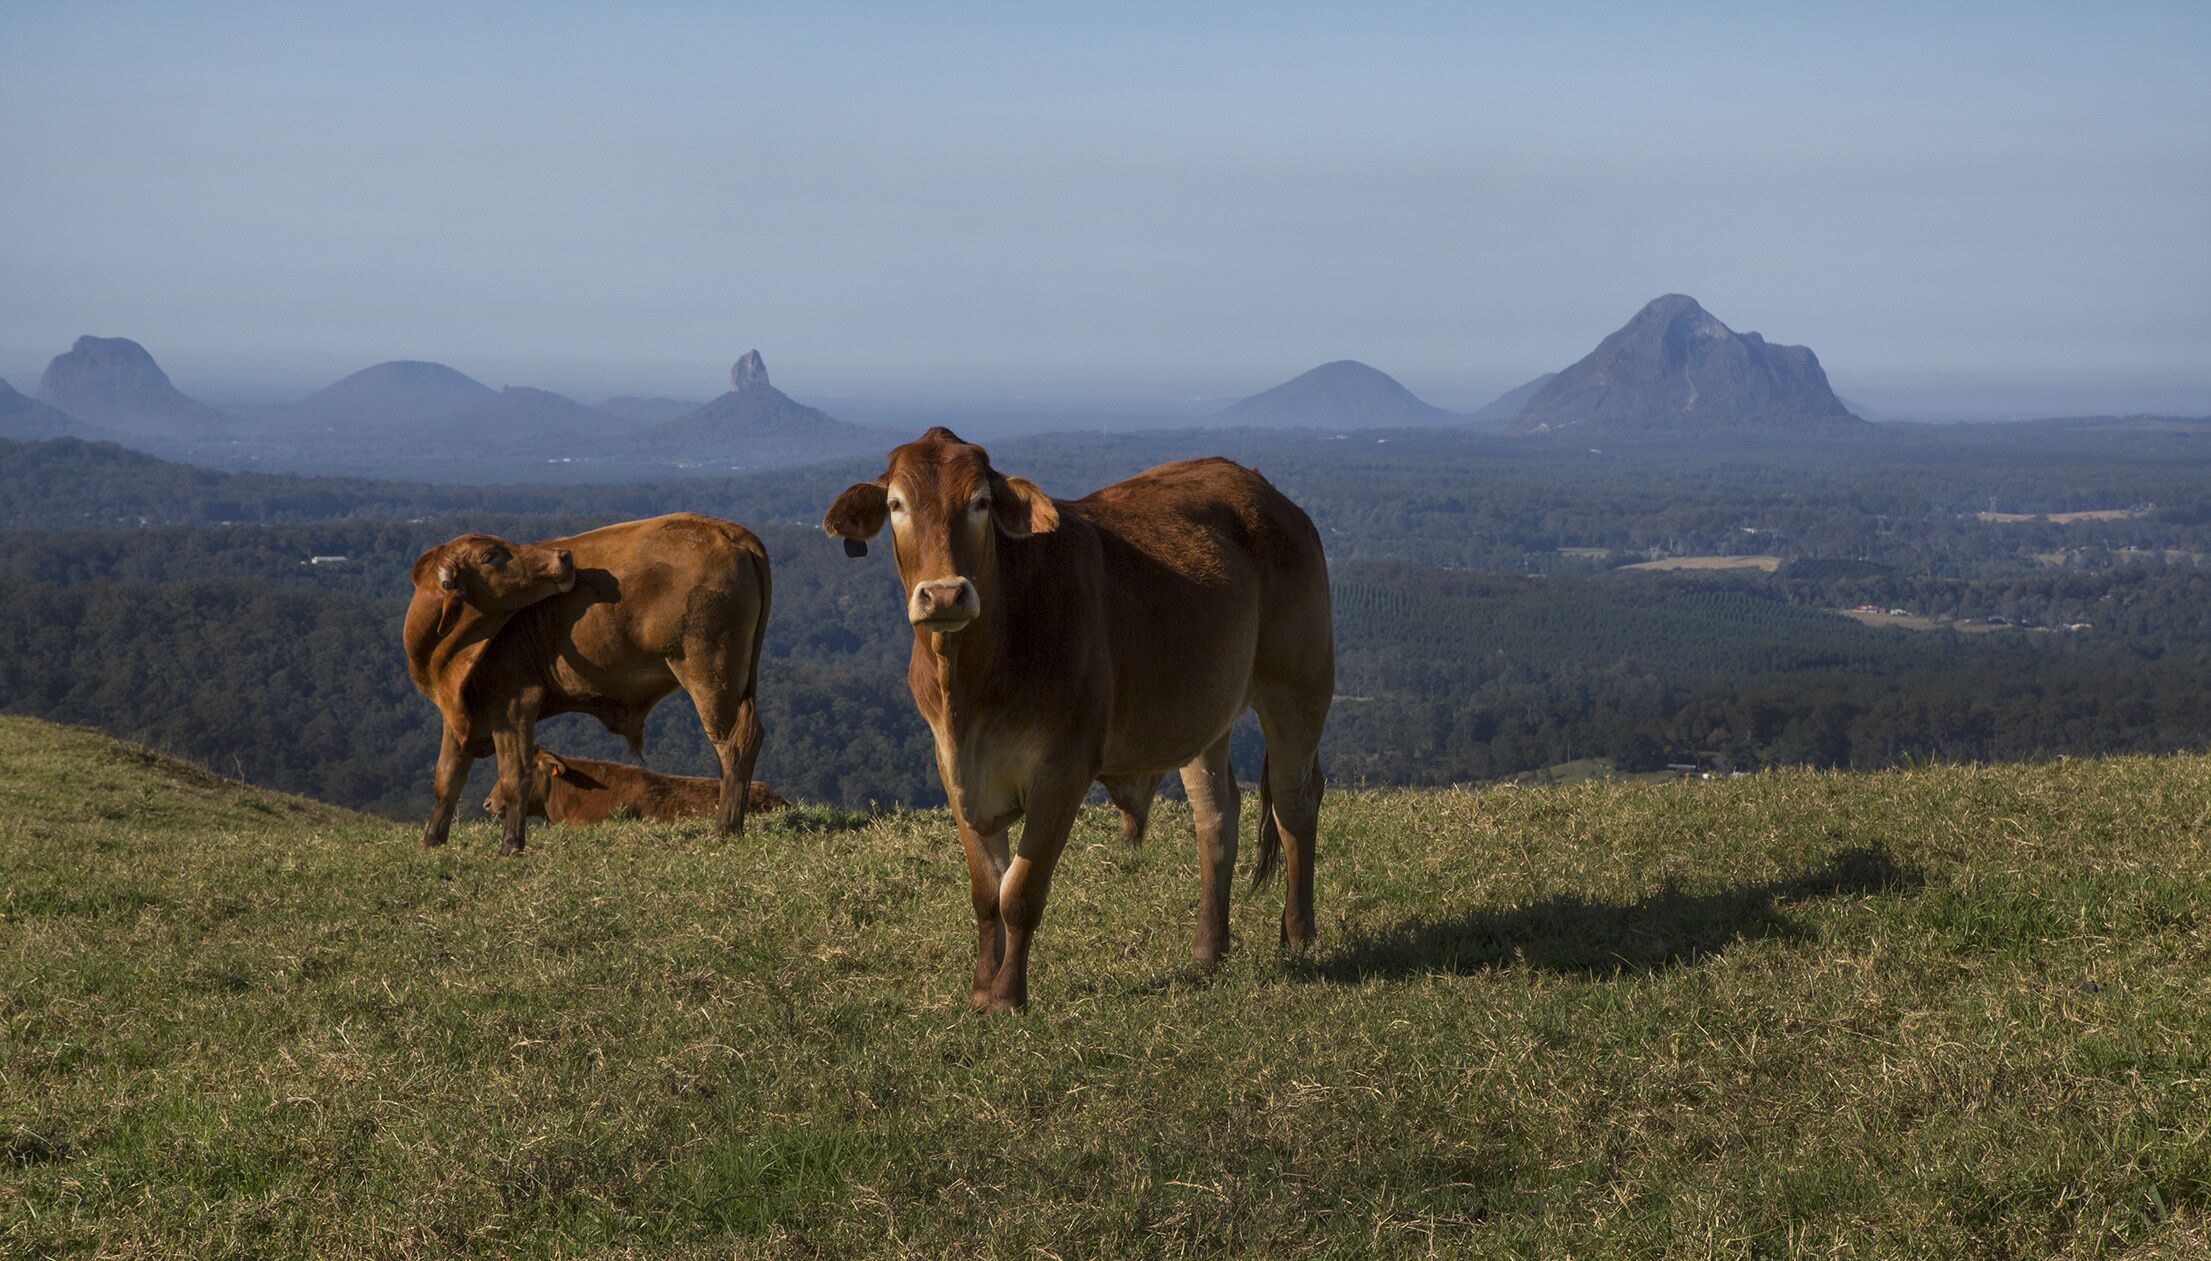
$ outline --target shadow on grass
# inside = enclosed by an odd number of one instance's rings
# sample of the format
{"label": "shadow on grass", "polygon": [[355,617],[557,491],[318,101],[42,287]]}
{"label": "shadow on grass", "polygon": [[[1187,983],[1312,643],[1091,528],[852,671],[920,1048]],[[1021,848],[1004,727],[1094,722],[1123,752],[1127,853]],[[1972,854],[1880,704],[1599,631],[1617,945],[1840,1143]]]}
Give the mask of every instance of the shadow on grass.
{"label": "shadow on grass", "polygon": [[1770,938],[1805,940],[1813,932],[1782,913],[1783,904],[1807,899],[1916,889],[1926,882],[1921,870],[1901,866],[1877,848],[1855,848],[1838,852],[1818,868],[1785,878],[1698,895],[1684,893],[1670,882],[1648,896],[1625,905],[1563,895],[1506,911],[1474,910],[1443,919],[1415,917],[1370,935],[1352,937],[1336,948],[1293,967],[1305,979],[1346,982],[1368,978],[1469,972],[1515,965],[1594,977],[1653,971],[1716,954],[1740,942]]}

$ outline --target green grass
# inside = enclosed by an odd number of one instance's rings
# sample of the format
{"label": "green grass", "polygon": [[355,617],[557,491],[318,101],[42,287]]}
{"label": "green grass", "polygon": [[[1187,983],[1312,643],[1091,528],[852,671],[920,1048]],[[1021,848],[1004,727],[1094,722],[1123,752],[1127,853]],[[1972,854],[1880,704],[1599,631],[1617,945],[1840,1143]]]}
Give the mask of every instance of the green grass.
{"label": "green grass", "polygon": [[1306,958],[1275,950],[1276,888],[1237,905],[1238,950],[1211,978],[1183,969],[1197,889],[1186,811],[1163,804],[1147,849],[1121,850],[1104,811],[1085,813],[1038,945],[1031,1012],[988,1021],[964,1013],[970,936],[963,867],[944,815],[778,815],[734,842],[687,824],[537,830],[527,858],[501,862],[483,823],[426,857],[408,828],[238,786],[81,731],[0,718],[0,1254],[141,1257],[743,1256],[1084,1257],[2204,1256],[2211,1248],[2211,759],[2136,759],[1851,776],[1785,772],[1723,782],[1332,795],[1323,820],[1322,947]]}

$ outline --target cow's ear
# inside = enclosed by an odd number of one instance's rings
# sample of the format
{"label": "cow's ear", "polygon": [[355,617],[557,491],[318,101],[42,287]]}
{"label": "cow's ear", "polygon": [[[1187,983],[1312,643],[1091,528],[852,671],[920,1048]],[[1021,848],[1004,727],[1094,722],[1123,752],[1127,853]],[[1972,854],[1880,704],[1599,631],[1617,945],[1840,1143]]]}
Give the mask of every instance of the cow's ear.
{"label": "cow's ear", "polygon": [[1032,535],[1052,532],[1059,525],[1059,515],[1055,503],[1038,487],[1024,478],[1003,476],[993,473],[992,478],[992,512],[998,529],[1008,537],[1025,538]]}
{"label": "cow's ear", "polygon": [[411,581],[416,588],[427,590],[437,585],[440,579],[449,575],[450,567],[447,562],[446,554],[451,541],[433,546],[421,553],[413,564],[411,571]]}
{"label": "cow's ear", "polygon": [[436,573],[435,579],[440,589],[441,604],[439,619],[434,632],[436,637],[443,638],[453,630],[458,621],[465,603],[463,586],[450,566],[441,566]]}
{"label": "cow's ear", "polygon": [[847,555],[862,556],[866,554],[866,541],[880,532],[887,518],[887,489],[881,481],[854,484],[840,494],[825,513],[823,527],[826,533],[845,538]]}
{"label": "cow's ear", "polygon": [[559,756],[546,752],[541,751],[539,756],[545,762],[548,773],[555,778],[565,776],[570,772],[570,768]]}

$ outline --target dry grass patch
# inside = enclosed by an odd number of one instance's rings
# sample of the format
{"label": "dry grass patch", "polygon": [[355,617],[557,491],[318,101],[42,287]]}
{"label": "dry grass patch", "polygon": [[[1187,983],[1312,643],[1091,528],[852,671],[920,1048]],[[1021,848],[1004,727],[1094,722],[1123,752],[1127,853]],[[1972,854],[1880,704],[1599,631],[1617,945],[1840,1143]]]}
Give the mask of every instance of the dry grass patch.
{"label": "dry grass patch", "polygon": [[1781,557],[1761,554],[1737,556],[1692,556],[1668,558],[1631,564],[1621,568],[1633,570],[1672,571],[1749,570],[1770,573],[1777,570],[1782,562]]}

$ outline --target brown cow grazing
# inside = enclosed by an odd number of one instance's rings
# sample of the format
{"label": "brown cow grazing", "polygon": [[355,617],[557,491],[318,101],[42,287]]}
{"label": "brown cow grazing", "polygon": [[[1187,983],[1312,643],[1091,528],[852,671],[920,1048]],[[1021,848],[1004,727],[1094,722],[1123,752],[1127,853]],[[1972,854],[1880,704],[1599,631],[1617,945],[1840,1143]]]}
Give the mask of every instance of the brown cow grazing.
{"label": "brown cow grazing", "polygon": [[[718,777],[669,775],[615,762],[562,755],[540,748],[535,752],[528,809],[530,816],[565,825],[587,825],[601,823],[616,815],[666,822],[715,815],[722,783]],[[747,796],[747,812],[780,809],[789,803],[764,783],[751,781]],[[504,818],[508,800],[503,783],[495,785],[484,803],[485,812]]]}
{"label": "brown cow grazing", "polygon": [[770,565],[757,537],[735,523],[692,514],[673,514],[534,543],[516,543],[481,533],[461,536],[424,552],[413,567],[414,595],[405,619],[404,637],[412,680],[445,717],[433,813],[423,835],[426,848],[444,843],[473,759],[497,753],[506,802],[503,854],[524,847],[527,815],[521,785],[533,763],[535,722],[565,712],[587,712],[640,749],[645,719],[654,706],[680,685],[691,697],[724,769],[715,819],[724,832],[741,830],[754,766],[764,734],[756,712],[756,672],[770,605]]}
{"label": "brown cow grazing", "polygon": [[[968,860],[979,944],[970,1000],[990,1012],[1020,1008],[1027,999],[1027,957],[1059,855],[1088,785],[1101,779],[1124,811],[1124,835],[1140,835],[1150,790],[1167,770],[1180,769],[1197,824],[1203,882],[1194,956],[1204,966],[1228,948],[1228,900],[1237,843],[1238,792],[1229,762],[1229,729],[1246,708],[1256,709],[1267,745],[1256,883],[1286,857],[1287,889],[1280,936],[1292,944],[1312,941],[1314,835],[1323,785],[1317,750],[1333,691],[1332,627],[1326,560],[1310,518],[1257,473],[1219,458],[1165,464],[1075,501],[1052,501],[1031,483],[994,471],[986,452],[940,427],[893,451],[882,479],[849,487],[827,511],[823,525],[855,554],[888,523],[914,637],[908,685],[935,738],[938,766]],[[1007,829],[1025,819],[1017,854],[1009,852]]]}

